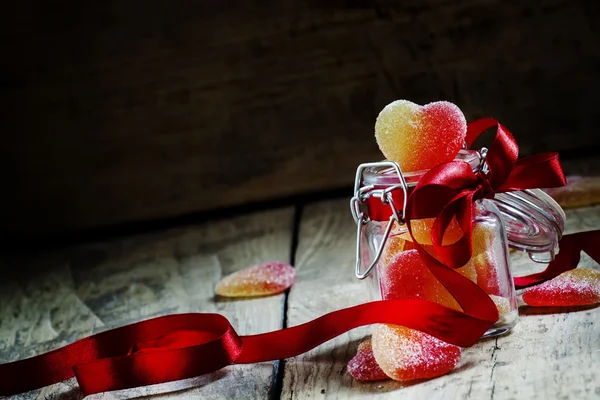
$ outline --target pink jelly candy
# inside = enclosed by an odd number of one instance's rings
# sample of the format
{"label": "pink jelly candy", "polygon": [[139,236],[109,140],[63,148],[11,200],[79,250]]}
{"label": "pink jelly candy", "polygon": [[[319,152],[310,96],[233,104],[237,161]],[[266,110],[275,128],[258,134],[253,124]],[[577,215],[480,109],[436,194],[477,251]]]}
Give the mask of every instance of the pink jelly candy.
{"label": "pink jelly candy", "polygon": [[454,159],[463,145],[466,135],[466,120],[461,110],[454,104],[444,101],[436,102],[421,106],[406,100],[398,100],[389,104],[380,112],[375,125],[375,136],[380,149],[387,159],[397,162],[404,172],[430,169],[434,166]]}
{"label": "pink jelly candy", "polygon": [[565,272],[553,279],[538,285],[525,289],[522,294],[522,298],[525,303],[531,306],[573,306],[590,305],[600,302],[600,271],[589,268],[579,268]]}
{"label": "pink jelly candy", "polygon": [[270,295],[283,292],[293,284],[295,279],[295,270],[291,265],[281,262],[271,262],[247,268],[236,272],[223,278],[217,285],[215,290],[218,295],[228,297],[249,297]]}
{"label": "pink jelly candy", "polygon": [[456,310],[463,310],[448,291],[434,276],[427,267],[426,262],[416,250],[408,250],[397,254],[392,258],[389,264],[383,266],[379,269],[380,277],[380,284],[383,300],[406,299],[411,299],[418,298],[435,302]]}
{"label": "pink jelly candy", "polygon": [[372,337],[372,343],[373,353],[376,361],[386,375],[395,380],[404,381],[437,377],[451,371],[457,364],[460,358],[461,351],[460,347],[449,344],[425,333],[400,326],[380,324],[375,327]]}
{"label": "pink jelly candy", "polygon": [[372,349],[371,338],[369,338],[361,343],[358,347],[357,353],[349,362],[347,366],[349,374],[355,379],[362,381],[372,381],[389,379],[388,377],[378,365],[374,357]]}

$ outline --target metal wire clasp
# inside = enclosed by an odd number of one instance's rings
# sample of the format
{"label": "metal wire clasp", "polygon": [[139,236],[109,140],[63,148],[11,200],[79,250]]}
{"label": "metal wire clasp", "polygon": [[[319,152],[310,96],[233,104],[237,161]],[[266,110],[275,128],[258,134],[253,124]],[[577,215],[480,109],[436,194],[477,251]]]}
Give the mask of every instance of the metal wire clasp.
{"label": "metal wire clasp", "polygon": [[[356,261],[355,270],[355,274],[358,279],[364,279],[369,275],[379,260],[390,233],[395,223],[404,224],[404,217],[406,209],[407,199],[407,185],[403,174],[398,164],[391,161],[382,161],[384,162],[368,163],[362,164],[358,166],[355,179],[354,191],[354,195],[350,201],[350,209],[357,225]],[[362,271],[362,254],[361,242],[363,231],[363,227],[371,220],[364,204],[366,200],[371,197],[379,198],[383,204],[389,205],[392,212],[384,233],[381,244],[378,247],[374,259],[366,270]],[[378,168],[380,167],[389,167],[393,168],[398,176],[400,183],[384,188],[377,188],[373,185],[362,186],[364,170],[368,168]],[[392,191],[402,189],[404,194],[402,211],[400,214],[393,200]]]}

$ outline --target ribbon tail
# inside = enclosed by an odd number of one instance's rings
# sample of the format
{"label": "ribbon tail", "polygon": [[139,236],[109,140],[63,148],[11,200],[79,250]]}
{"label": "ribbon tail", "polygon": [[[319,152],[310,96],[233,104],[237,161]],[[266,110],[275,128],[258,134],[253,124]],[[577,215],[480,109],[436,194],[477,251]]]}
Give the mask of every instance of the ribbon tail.
{"label": "ribbon tail", "polygon": [[179,380],[212,372],[229,365],[276,360],[301,354],[341,334],[357,327],[377,323],[397,324],[424,332],[447,342],[466,347],[475,344],[493,322],[484,313],[469,315],[429,301],[412,299],[372,302],[332,312],[302,325],[258,335],[239,337],[226,318],[218,314],[178,314],[154,318],[96,334],[50,352],[26,359],[0,365],[0,395],[11,395],[49,385],[72,377],[74,373],[84,395]]}
{"label": "ribbon tail", "polygon": [[559,275],[565,272],[576,268],[580,260],[580,256],[581,250],[585,252],[595,261],[600,263],[600,230],[593,231],[581,232],[564,236],[560,242],[560,250],[554,261],[551,262],[544,271],[530,275],[514,278],[515,288],[520,289],[535,285],[554,278]]}
{"label": "ribbon tail", "polygon": [[506,180],[496,191],[503,192],[533,188],[545,188],[560,187],[566,185],[566,179],[560,162],[558,153],[543,153],[527,157],[517,161],[515,166]]}

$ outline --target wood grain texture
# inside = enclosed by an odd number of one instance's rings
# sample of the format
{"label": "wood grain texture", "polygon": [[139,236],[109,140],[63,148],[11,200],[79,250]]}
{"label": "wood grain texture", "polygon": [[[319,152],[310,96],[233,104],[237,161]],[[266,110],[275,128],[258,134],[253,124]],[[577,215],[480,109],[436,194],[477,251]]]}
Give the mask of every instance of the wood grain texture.
{"label": "wood grain texture", "polygon": [[[214,297],[214,287],[222,276],[254,264],[272,260],[290,261],[293,209],[286,208],[183,229],[89,245],[31,259],[12,260],[12,267],[18,272],[0,285],[0,363],[26,357],[56,348],[85,336],[114,327],[165,314],[188,312],[217,312],[227,316],[239,334],[259,333],[281,328],[283,321],[283,295],[253,299],[231,300]],[[97,395],[93,398],[135,398],[161,394],[160,398],[187,397],[211,399],[249,398],[266,399],[275,382],[274,363],[261,363],[256,365],[228,367],[211,375],[177,382]],[[13,397],[17,399],[52,398],[80,398],[74,378],[62,383]]]}
{"label": "wood grain texture", "polygon": [[[600,306],[574,309],[559,308],[539,309],[524,306],[520,308],[520,321],[511,333],[500,338],[484,340],[471,348],[465,349],[458,367],[449,374],[429,381],[404,384],[392,381],[361,383],[352,379],[347,372],[346,364],[355,353],[358,344],[364,336],[369,334],[369,328],[361,328],[341,336],[304,355],[286,360],[282,398],[295,399],[421,398],[426,399],[520,399],[543,398],[590,399],[600,397],[600,375],[597,370],[600,363]],[[303,213],[296,263],[298,282],[291,290],[288,302],[288,325],[292,326],[309,320],[329,311],[368,301],[366,284],[353,278],[355,226],[349,213],[346,201],[329,201],[308,206]],[[566,233],[600,228],[600,206],[567,210]],[[541,269],[525,256],[515,254],[513,269],[520,275]],[[599,268],[597,264],[584,255],[581,266]]]}
{"label": "wood grain texture", "polygon": [[375,118],[384,105],[400,97],[422,103],[442,99],[457,102],[470,118],[491,114],[502,120],[516,135],[525,155],[534,151],[575,149],[599,144],[596,133],[595,100],[600,89],[597,21],[600,9],[594,0],[548,0],[533,3],[516,0],[440,0],[324,2],[304,0],[207,2],[108,1],[86,4],[71,0],[57,4],[30,0],[4,4],[5,21],[0,25],[3,59],[0,68],[0,129],[2,133],[0,231],[10,237],[30,238],[174,216],[338,187],[350,187],[356,164],[381,158],[372,136]]}

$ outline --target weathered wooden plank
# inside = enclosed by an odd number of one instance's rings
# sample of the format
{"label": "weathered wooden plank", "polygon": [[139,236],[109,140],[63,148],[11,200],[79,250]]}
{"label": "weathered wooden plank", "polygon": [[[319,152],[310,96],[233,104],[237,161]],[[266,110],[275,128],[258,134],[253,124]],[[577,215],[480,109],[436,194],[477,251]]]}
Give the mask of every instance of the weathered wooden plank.
{"label": "weathered wooden plank", "polygon": [[55,5],[29,0],[6,4],[2,14],[9,16],[0,27],[3,54],[0,77],[2,192],[0,199],[0,230],[9,237],[43,236],[136,221],[179,216],[183,214],[350,185],[356,164],[381,158],[372,137],[374,119],[385,104],[400,97],[423,103],[446,98],[459,104],[471,118],[491,114],[501,119],[516,134],[524,154],[542,150],[566,150],[597,144],[595,100],[600,89],[597,46],[599,31],[593,27],[600,13],[594,0],[547,0],[543,2],[492,0],[447,1],[442,0],[322,2],[294,0],[279,1],[179,2],[166,4],[160,0],[99,2],[84,5],[74,0]]}
{"label": "weathered wooden plank", "polygon": [[[283,321],[283,295],[247,300],[228,300],[214,297],[214,286],[222,276],[253,264],[275,259],[290,261],[293,209],[286,208],[218,221],[188,228],[88,245],[40,257],[34,260],[21,259],[11,261],[16,274],[0,284],[0,362],[22,358],[55,348],[95,332],[160,315],[185,312],[217,312],[226,315],[240,334],[258,333],[281,328]],[[130,398],[168,392],[163,397],[194,397],[212,399],[247,398],[265,399],[274,385],[274,363],[264,363],[250,366],[238,366],[227,368],[207,377],[196,378],[174,383],[116,392],[99,396],[105,398]],[[15,397],[23,399],[77,395],[73,388],[76,382],[72,380]]]}
{"label": "weathered wooden plank", "polygon": [[[523,306],[520,310],[520,320],[511,334],[495,339],[485,340],[464,351],[463,356],[456,370],[447,375],[429,381],[405,384],[391,381],[368,383],[355,382],[347,373],[346,363],[354,355],[359,341],[370,332],[368,328],[362,328],[343,335],[304,355],[286,360],[282,397],[287,399],[320,398],[387,398],[460,399],[594,398],[600,394],[600,376],[597,371],[600,364],[600,307],[577,309],[534,309]],[[355,279],[353,274],[355,229],[346,201],[329,201],[308,206],[303,213],[296,263],[298,282],[291,290],[288,301],[288,325],[293,326],[333,310],[367,301],[366,284]],[[566,232],[572,232],[600,228],[600,206],[568,210]],[[526,256],[515,255],[514,269],[520,275],[540,266],[529,262]],[[582,266],[599,267],[591,259],[584,257]]]}

